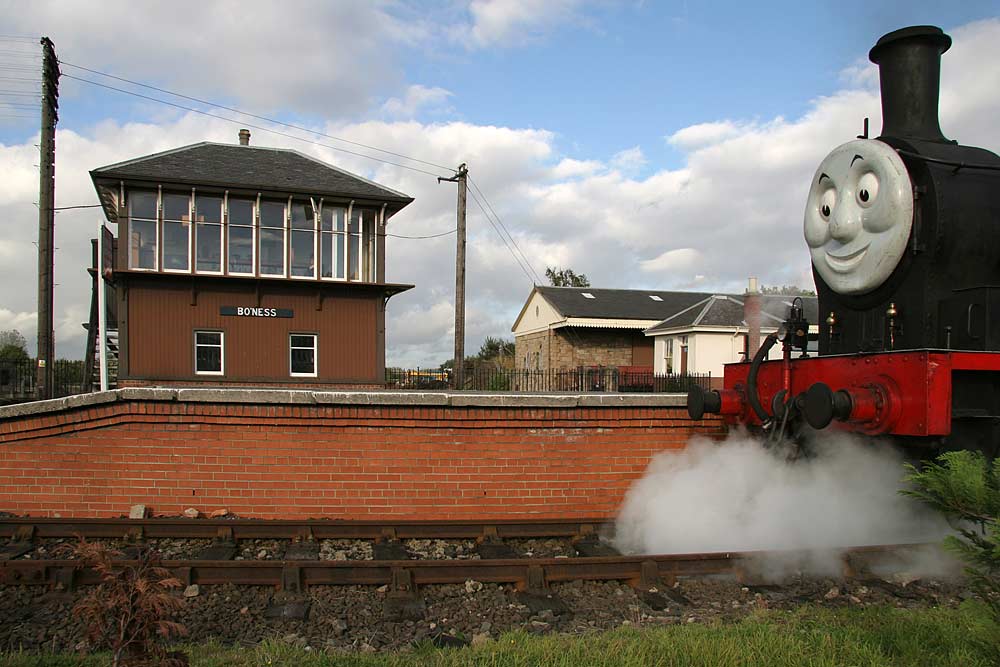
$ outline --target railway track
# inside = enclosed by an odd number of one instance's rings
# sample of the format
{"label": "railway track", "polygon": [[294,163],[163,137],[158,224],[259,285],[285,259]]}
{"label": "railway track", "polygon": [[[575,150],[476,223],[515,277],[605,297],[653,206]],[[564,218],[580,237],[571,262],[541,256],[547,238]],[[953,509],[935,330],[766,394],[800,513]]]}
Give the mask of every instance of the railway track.
{"label": "railway track", "polygon": [[[388,586],[390,591],[412,595],[421,585],[462,583],[470,580],[513,585],[524,591],[545,591],[554,583],[573,581],[623,581],[640,590],[672,585],[678,578],[728,574],[740,581],[769,583],[778,574],[813,568],[819,563],[845,577],[857,577],[875,568],[890,568],[915,554],[935,547],[923,544],[867,546],[825,550],[728,552],[632,556],[619,554],[599,537],[612,529],[604,520],[564,521],[553,520],[468,522],[416,521],[385,522],[312,520],[294,521],[171,519],[50,519],[14,518],[0,520],[0,537],[10,541],[0,548],[0,585],[45,585],[66,588],[98,582],[97,574],[77,561],[61,559],[17,559],[33,548],[38,540],[80,537],[125,540],[130,544],[166,538],[210,540],[199,559],[165,560],[162,564],[186,584],[274,586],[279,592],[298,593],[311,586],[363,585]],[[480,550],[479,559],[409,559],[399,543],[403,539],[475,540]],[[573,542],[577,558],[518,558],[503,541],[528,538],[564,538]],[[370,540],[376,545],[374,560],[324,560],[318,558],[318,541],[326,539]],[[282,557],[271,560],[232,560],[238,540],[263,539],[288,540]],[[121,560],[123,568],[135,561]]]}

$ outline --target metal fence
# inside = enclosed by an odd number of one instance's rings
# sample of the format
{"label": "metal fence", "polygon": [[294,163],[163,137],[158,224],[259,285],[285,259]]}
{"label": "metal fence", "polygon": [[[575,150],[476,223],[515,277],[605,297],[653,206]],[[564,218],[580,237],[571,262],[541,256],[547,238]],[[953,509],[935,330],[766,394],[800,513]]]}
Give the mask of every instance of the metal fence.
{"label": "metal fence", "polygon": [[[699,386],[706,389],[710,388],[711,374],[655,374],[649,370],[609,367],[586,367],[564,370],[525,370],[483,367],[467,367],[462,390],[481,391],[543,392],[649,392],[664,393],[669,392],[686,393],[692,386]],[[410,390],[445,389],[451,386],[451,370],[387,368],[386,373],[386,389]]]}
{"label": "metal fence", "polygon": [[[36,384],[36,360],[31,358],[13,361],[0,360],[0,403],[13,403],[34,400]],[[58,360],[54,362],[53,397],[59,397],[82,393],[84,389],[84,362],[73,360]]]}

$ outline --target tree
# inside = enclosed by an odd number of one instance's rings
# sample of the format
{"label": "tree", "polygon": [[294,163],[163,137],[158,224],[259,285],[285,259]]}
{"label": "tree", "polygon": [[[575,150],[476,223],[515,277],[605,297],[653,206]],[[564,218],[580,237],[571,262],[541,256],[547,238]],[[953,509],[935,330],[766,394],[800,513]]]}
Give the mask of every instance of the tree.
{"label": "tree", "polygon": [[547,278],[552,286],[583,287],[589,287],[590,283],[585,274],[577,274],[571,269],[561,269],[557,267],[547,267],[545,274]]}
{"label": "tree", "polygon": [[815,291],[809,290],[791,285],[785,285],[781,286],[761,286],[760,290],[761,294],[770,295],[805,296],[816,296]]}
{"label": "tree", "polygon": [[964,561],[971,585],[987,604],[995,621],[1000,624],[1000,457],[989,462],[981,452],[955,451],[942,454],[935,462],[925,463],[921,469],[906,463],[908,474],[905,479],[914,485],[912,489],[900,491],[905,495],[918,499],[942,512],[957,529],[959,535],[946,537],[944,546]]}
{"label": "tree", "polygon": [[501,338],[494,338],[488,335],[482,344],[478,355],[478,359],[484,361],[505,357],[513,357],[515,346],[513,341],[505,340]]}
{"label": "tree", "polygon": [[20,332],[14,329],[0,332],[0,361],[22,361],[29,359],[26,340]]}

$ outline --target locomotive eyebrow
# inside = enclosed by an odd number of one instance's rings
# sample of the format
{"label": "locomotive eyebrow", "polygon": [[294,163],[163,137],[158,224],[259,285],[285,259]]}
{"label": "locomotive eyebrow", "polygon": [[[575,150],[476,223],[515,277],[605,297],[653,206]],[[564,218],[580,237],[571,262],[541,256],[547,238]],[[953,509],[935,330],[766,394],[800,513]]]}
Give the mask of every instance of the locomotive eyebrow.
{"label": "locomotive eyebrow", "polygon": [[822,173],[819,178],[817,182],[818,183],[823,182],[821,181],[825,178],[829,179],[830,178],[826,173]]}
{"label": "locomotive eyebrow", "polygon": [[860,159],[863,160],[864,158],[860,155],[856,154],[852,160],[851,165],[852,167],[855,161]]}

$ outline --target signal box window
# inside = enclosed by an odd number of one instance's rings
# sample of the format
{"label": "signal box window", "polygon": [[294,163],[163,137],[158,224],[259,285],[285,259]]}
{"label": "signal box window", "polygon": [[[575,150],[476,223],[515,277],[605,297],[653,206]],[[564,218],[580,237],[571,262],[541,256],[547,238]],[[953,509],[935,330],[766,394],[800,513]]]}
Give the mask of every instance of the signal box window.
{"label": "signal box window", "polygon": [[267,201],[262,201],[260,211],[259,251],[260,263],[260,275],[285,277],[285,246],[286,206],[285,202]]}
{"label": "signal box window", "polygon": [[162,197],[163,217],[163,269],[169,271],[189,271],[190,263],[190,228],[191,224],[190,195],[186,194],[172,194],[164,193]]}
{"label": "signal box window", "polygon": [[290,375],[294,377],[316,377],[317,373],[316,354],[317,335],[313,334],[290,334]]}
{"label": "signal box window", "polygon": [[198,331],[195,334],[195,369],[197,374],[214,375],[224,375],[224,332]]}
{"label": "signal box window", "polygon": [[157,270],[157,247],[158,235],[157,231],[158,193],[154,191],[130,191],[128,199],[129,220],[128,225],[128,265],[130,269],[136,269]]}
{"label": "signal box window", "polygon": [[196,222],[195,235],[195,267],[198,272],[222,273],[222,262],[223,200],[221,196],[197,194],[195,198],[195,218]]}
{"label": "signal box window", "polygon": [[294,201],[291,209],[290,234],[290,272],[293,277],[315,278],[315,241],[316,237],[315,226],[315,214],[311,202]]}
{"label": "signal box window", "polygon": [[254,200],[228,198],[228,270],[229,274],[248,275],[253,275],[255,270],[255,244],[254,239],[255,229],[254,225],[255,205]]}
{"label": "signal box window", "polygon": [[347,209],[340,207],[327,205],[323,205],[321,213],[321,278],[344,280],[346,276],[346,242],[347,232],[346,219]]}

